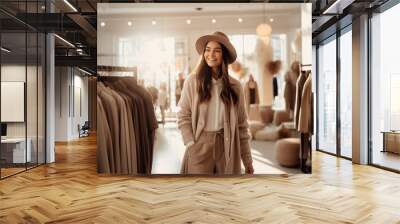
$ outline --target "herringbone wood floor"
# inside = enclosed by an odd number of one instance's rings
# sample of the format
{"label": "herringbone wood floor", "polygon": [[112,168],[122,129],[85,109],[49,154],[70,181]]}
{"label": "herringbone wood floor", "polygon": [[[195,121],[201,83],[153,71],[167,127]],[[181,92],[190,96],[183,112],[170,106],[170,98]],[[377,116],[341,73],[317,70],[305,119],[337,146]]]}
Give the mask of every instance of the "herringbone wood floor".
{"label": "herringbone wood floor", "polygon": [[400,223],[400,175],[367,166],[352,165],[350,161],[340,159],[318,152],[313,153],[313,175],[270,176],[223,178],[189,177],[182,178],[172,177],[117,177],[101,176],[96,173],[95,137],[90,137],[80,141],[57,145],[57,163],[40,167],[7,179],[0,181],[0,223],[173,223],[374,223]]}

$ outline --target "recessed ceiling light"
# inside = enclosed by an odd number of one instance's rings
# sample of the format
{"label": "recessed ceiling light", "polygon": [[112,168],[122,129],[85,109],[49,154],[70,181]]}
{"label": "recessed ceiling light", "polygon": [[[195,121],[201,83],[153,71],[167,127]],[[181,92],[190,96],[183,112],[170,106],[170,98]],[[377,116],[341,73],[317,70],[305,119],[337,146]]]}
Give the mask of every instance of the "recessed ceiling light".
{"label": "recessed ceiling light", "polygon": [[270,18],[270,22],[274,22],[274,19],[272,18]]}
{"label": "recessed ceiling light", "polygon": [[216,23],[216,19],[212,19],[212,23]]}
{"label": "recessed ceiling light", "polygon": [[78,11],[68,0],[64,0],[64,4],[65,2],[74,12],[78,12]]}
{"label": "recessed ceiling light", "polygon": [[101,27],[103,27],[107,24],[104,22],[102,22],[100,23]]}
{"label": "recessed ceiling light", "polygon": [[46,8],[45,5],[42,5],[41,8],[43,10],[47,9]]}
{"label": "recessed ceiling light", "polygon": [[12,51],[4,47],[1,47],[1,49],[0,47],[1,51],[3,51],[7,53],[10,53]]}
{"label": "recessed ceiling light", "polygon": [[130,21],[128,21],[128,26],[132,26],[132,22]]}
{"label": "recessed ceiling light", "polygon": [[156,25],[157,23],[154,19],[152,22],[152,25]]}
{"label": "recessed ceiling light", "polygon": [[191,20],[189,19],[187,20],[186,21],[187,24],[191,24]]}
{"label": "recessed ceiling light", "polygon": [[241,23],[243,22],[243,19],[242,18],[238,18],[238,22]]}
{"label": "recessed ceiling light", "polygon": [[75,48],[75,45],[70,42],[62,37],[56,34],[53,35],[63,42],[69,46],[73,48]]}
{"label": "recessed ceiling light", "polygon": [[93,75],[91,73],[79,67],[77,67],[78,69],[79,70],[84,73],[88,75]]}

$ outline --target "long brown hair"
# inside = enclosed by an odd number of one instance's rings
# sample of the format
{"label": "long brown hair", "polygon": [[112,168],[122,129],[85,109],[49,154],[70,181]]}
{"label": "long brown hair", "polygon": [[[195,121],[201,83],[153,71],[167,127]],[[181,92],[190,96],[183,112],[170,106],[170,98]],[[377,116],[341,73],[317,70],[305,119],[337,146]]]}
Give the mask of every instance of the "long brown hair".
{"label": "long brown hair", "polygon": [[[204,55],[204,50],[200,62],[196,69],[196,74],[198,86],[199,101],[200,103],[207,102],[211,99],[212,75],[212,69],[208,65],[205,60]],[[238,96],[233,89],[231,85],[229,80],[228,67],[228,52],[224,46],[220,43],[222,50],[222,56],[221,73],[221,77],[223,85],[222,90],[220,95],[221,99],[225,105],[231,105],[231,103],[237,104],[238,100]]]}

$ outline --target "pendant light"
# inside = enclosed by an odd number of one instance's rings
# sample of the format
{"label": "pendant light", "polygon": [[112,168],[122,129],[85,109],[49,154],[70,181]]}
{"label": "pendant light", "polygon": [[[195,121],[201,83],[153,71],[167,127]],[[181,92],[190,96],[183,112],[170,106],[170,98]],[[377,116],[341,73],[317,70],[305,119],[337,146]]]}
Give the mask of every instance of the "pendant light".
{"label": "pendant light", "polygon": [[264,22],[258,25],[256,29],[256,32],[259,37],[267,44],[269,43],[270,38],[272,31],[272,29],[270,25],[266,23],[265,6],[266,3],[262,3],[264,4],[263,13],[263,18]]}

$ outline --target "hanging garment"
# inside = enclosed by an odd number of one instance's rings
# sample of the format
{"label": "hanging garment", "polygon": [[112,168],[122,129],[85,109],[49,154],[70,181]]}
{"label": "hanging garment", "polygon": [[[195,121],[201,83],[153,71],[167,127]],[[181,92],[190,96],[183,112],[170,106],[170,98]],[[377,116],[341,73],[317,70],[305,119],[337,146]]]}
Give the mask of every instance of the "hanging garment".
{"label": "hanging garment", "polygon": [[155,131],[158,127],[158,124],[156,118],[152,100],[151,95],[147,91],[147,90],[142,87],[137,85],[129,79],[122,79],[118,81],[118,82],[127,89],[141,98],[143,103],[144,114],[138,115],[143,117],[139,122],[143,122],[142,126],[144,127],[143,131],[146,130],[147,135],[145,135],[147,144],[145,148],[146,158],[145,168],[146,166],[146,173],[150,174],[151,172],[152,166],[153,152],[155,136]]}
{"label": "hanging garment", "polygon": [[133,103],[133,112],[135,131],[136,143],[137,165],[137,169],[138,173],[143,174],[150,174],[151,169],[148,168],[149,160],[150,160],[148,151],[150,150],[149,138],[147,134],[148,132],[148,128],[146,122],[146,116],[149,114],[146,114],[144,103],[142,98],[126,87],[123,83],[116,80],[111,81],[107,80],[107,84],[108,84],[114,88],[130,97]]}
{"label": "hanging garment", "polygon": [[300,152],[301,152],[300,156],[303,172],[308,170],[306,163],[307,160],[311,160],[310,155],[311,157],[311,135],[313,131],[313,110],[312,87],[312,76],[309,74],[306,81],[305,81],[302,93],[301,99],[301,103],[299,111],[299,121],[298,130],[301,134],[301,148]]}
{"label": "hanging garment", "polygon": [[[247,113],[249,113],[250,109],[250,105],[253,104],[259,104],[260,102],[259,91],[257,82],[255,80],[253,84],[252,83],[251,85],[249,80],[244,86],[244,92],[245,104]],[[254,101],[250,99],[251,97],[251,91],[254,90]],[[251,86],[252,85],[254,86]]]}
{"label": "hanging garment", "polygon": [[307,79],[304,84],[303,91],[302,89],[301,103],[299,111],[298,131],[302,133],[312,133],[313,131],[313,116],[312,87],[312,80],[311,75],[308,75]]}
{"label": "hanging garment", "polygon": [[112,149],[112,143],[110,129],[108,123],[103,105],[101,99],[97,95],[97,132],[101,137],[97,137],[97,171],[100,173],[111,173],[110,165],[112,165],[113,161],[113,153],[109,151]]}
{"label": "hanging garment", "polygon": [[299,157],[300,161],[300,166],[301,170],[305,173],[311,173],[311,149],[311,135],[308,133],[301,133],[300,136],[301,143],[300,146],[300,153]]}
{"label": "hanging garment", "polygon": [[[111,140],[107,143],[104,139],[98,139],[101,145],[99,154],[103,155],[99,159],[99,164],[101,164],[101,169],[107,172],[107,168],[105,164],[108,159],[109,172],[117,174],[151,174],[155,130],[158,126],[155,115],[152,98],[149,92],[143,87],[138,86],[132,78],[118,77],[101,77],[98,83],[98,91],[99,105],[103,105],[99,111],[104,110],[103,115],[103,119],[105,119],[104,125],[108,124],[108,128],[102,127],[98,132],[99,136],[106,136],[105,131],[107,129]],[[104,153],[104,149],[108,149],[107,154]]]}
{"label": "hanging garment", "polygon": [[302,96],[303,88],[305,82],[308,76],[308,72],[302,71],[301,74],[297,80],[296,86],[295,105],[294,112],[294,116],[295,128],[298,129],[299,125],[299,119],[300,113],[299,115],[300,109]]}
{"label": "hanging garment", "polygon": [[[144,88],[136,84],[133,78],[126,77],[122,78],[118,77],[107,77],[106,81],[108,85],[113,86],[113,88],[129,96],[133,101],[135,105],[134,111],[138,112],[134,116],[138,117],[136,126],[138,126],[138,131],[135,131],[137,141],[139,138],[139,143],[137,149],[138,172],[150,174],[151,173],[155,132],[155,131],[158,126],[154,111],[153,102],[151,96],[148,91]],[[136,133],[139,131],[140,129],[140,133]]]}
{"label": "hanging garment", "polygon": [[112,89],[108,87],[106,87],[111,96],[113,96],[115,101],[117,105],[117,109],[119,117],[118,124],[119,129],[120,136],[119,134],[120,150],[120,160],[116,162],[120,164],[121,170],[117,173],[122,174],[127,174],[129,173],[128,168],[128,160],[130,157],[130,153],[128,150],[130,147],[129,133],[127,116],[127,112],[125,102],[121,96],[115,91]]}
{"label": "hanging garment", "polygon": [[255,104],[256,100],[256,90],[255,88],[251,88],[249,89],[250,93],[250,97],[249,101],[250,105],[253,104]]}
{"label": "hanging garment", "polygon": [[299,74],[296,73],[292,71],[290,71],[285,74],[284,79],[283,96],[284,96],[286,111],[288,112],[293,111],[295,110],[296,94],[296,85]]}
{"label": "hanging garment", "polygon": [[120,153],[120,143],[119,139],[120,131],[118,124],[119,117],[117,109],[117,105],[113,97],[107,91],[103,83],[99,83],[98,86],[98,95],[101,99],[106,113],[106,117],[111,131],[112,144],[113,160],[111,168],[111,173],[120,173],[121,171],[121,164],[119,161],[121,160]]}
{"label": "hanging garment", "polygon": [[136,150],[137,146],[136,143],[136,139],[134,127],[134,119],[132,109],[133,103],[131,99],[126,95],[120,92],[121,98],[122,96],[125,102],[127,111],[128,127],[128,137],[130,141],[129,156],[128,162],[129,170],[129,174],[136,174],[138,173],[137,166],[137,154]]}
{"label": "hanging garment", "polygon": [[278,96],[278,82],[276,76],[274,76],[273,79],[273,95],[274,97]]}

